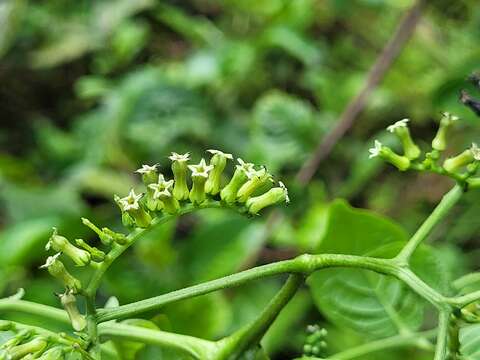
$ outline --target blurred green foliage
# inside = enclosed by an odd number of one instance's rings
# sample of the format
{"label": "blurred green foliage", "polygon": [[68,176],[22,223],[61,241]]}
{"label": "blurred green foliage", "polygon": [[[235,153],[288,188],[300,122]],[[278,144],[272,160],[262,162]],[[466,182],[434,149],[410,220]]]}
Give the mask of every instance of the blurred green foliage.
{"label": "blurred green foliage", "polygon": [[[132,171],[141,164],[159,162],[167,175],[169,151],[192,152],[197,160],[206,148],[218,148],[265,166],[279,175],[292,190],[292,206],[281,214],[281,225],[268,237],[265,219],[247,220],[213,210],[186,217],[153,231],[114,265],[101,289],[100,306],[113,294],[123,304],[228,274],[253,265],[286,258],[305,251],[388,256],[407,238],[449,186],[448,181],[436,177],[399,174],[376,161],[366,161],[373,137],[395,144],[389,136],[378,135],[388,124],[408,116],[420,145],[432,139],[439,111],[447,110],[461,116],[462,124],[451,141],[452,154],[478,138],[478,119],[457,101],[459,89],[471,87],[464,78],[479,67],[480,5],[474,0],[430,2],[413,38],[369,101],[369,105],[350,132],[340,141],[307,188],[299,188],[293,179],[296,172],[360,88],[371,65],[411,2],[406,0],[266,0],[262,1],[228,0],[155,1],[151,0],[47,1],[6,0],[0,3],[0,215],[0,290],[5,296],[24,286],[27,299],[57,306],[53,292],[59,290],[38,267],[45,255],[42,249],[53,225],[67,236],[90,238],[78,219],[85,215],[99,223],[120,228],[119,218],[111,197],[139,184]],[[264,340],[264,348],[274,358],[282,359],[300,354],[305,325],[317,322],[331,330],[328,339],[330,353],[409,328],[428,328],[434,324],[424,303],[397,282],[374,274],[344,270],[327,270],[312,277],[308,287],[289,304]],[[215,340],[254,318],[281,285],[277,278],[167,306],[161,313],[147,314],[156,327]],[[478,216],[480,194],[472,193],[463,201],[455,219],[443,224],[431,237],[439,239],[434,248],[424,247],[415,258],[416,270],[431,285],[448,292],[448,281],[476,268],[479,223]],[[169,359],[178,357],[149,346],[134,348],[138,359]],[[410,350],[393,350],[379,359],[425,359],[426,353]],[[462,331],[465,348],[477,349],[480,333],[477,325]],[[7,315],[31,323],[39,322],[25,315]],[[347,203],[372,209],[368,211],[353,209]],[[125,351],[125,360],[136,356]]]}

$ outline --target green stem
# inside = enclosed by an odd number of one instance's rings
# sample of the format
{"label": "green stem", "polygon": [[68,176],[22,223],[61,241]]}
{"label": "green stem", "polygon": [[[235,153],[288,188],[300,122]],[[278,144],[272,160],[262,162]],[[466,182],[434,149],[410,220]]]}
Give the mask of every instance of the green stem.
{"label": "green stem", "polygon": [[447,360],[448,336],[449,324],[451,312],[447,310],[440,312],[439,317],[438,332],[435,353],[434,360]]}
{"label": "green stem", "polygon": [[[357,359],[363,356],[373,353],[395,348],[410,346],[414,346],[422,350],[433,351],[433,346],[427,339],[432,338],[436,335],[437,329],[424,332],[397,335],[384,339],[374,341],[349,349],[340,352],[332,356],[328,357],[328,360],[344,360]],[[320,360],[320,358],[303,356],[303,357],[295,360]]]}
{"label": "green stem", "polygon": [[277,317],[281,311],[293,297],[299,288],[304,282],[304,276],[296,274],[290,276],[285,284],[264,310],[260,316],[252,323],[244,327],[230,336],[220,341],[219,345],[221,349],[215,358],[217,360],[227,359],[231,360],[238,359],[246,351],[255,347],[260,341],[263,336]]}
{"label": "green stem", "polygon": [[70,321],[67,314],[64,310],[49,306],[28,301],[9,298],[4,299],[0,299],[0,312],[5,311],[14,311],[32,314],[36,315],[56,321],[62,323],[70,325]]}
{"label": "green stem", "polygon": [[408,263],[411,256],[417,248],[426,238],[430,234],[432,230],[448,213],[451,208],[456,204],[463,194],[463,190],[460,185],[456,184],[447,194],[446,193],[440,202],[434,210],[416,232],[399,254],[396,259],[401,262]]}
{"label": "green stem", "polygon": [[203,360],[208,359],[210,355],[214,353],[216,349],[216,343],[184,335],[172,333],[129,325],[117,323],[105,323],[98,326],[98,331],[100,336],[105,337],[110,337],[124,339],[131,341],[138,341],[147,344],[158,345],[163,347],[182,351],[196,359]]}
{"label": "green stem", "polygon": [[475,273],[470,273],[463,276],[455,280],[452,285],[455,289],[459,291],[468,286],[476,284],[480,282],[480,272],[473,272]]}

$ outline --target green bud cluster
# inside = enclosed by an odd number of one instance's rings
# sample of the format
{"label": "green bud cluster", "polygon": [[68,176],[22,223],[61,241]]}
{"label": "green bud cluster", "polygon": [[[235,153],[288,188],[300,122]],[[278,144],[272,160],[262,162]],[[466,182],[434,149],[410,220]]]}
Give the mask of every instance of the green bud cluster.
{"label": "green bud cluster", "polygon": [[317,325],[309,325],[307,328],[307,336],[303,348],[303,355],[308,356],[322,357],[326,355],[327,344],[325,340],[328,333],[326,329],[321,328]]}

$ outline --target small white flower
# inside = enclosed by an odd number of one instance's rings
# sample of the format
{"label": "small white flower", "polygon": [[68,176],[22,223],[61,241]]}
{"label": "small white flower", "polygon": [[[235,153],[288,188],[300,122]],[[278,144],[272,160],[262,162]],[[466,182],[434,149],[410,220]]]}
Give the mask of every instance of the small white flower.
{"label": "small white flower", "polygon": [[146,174],[152,172],[156,172],[156,171],[159,166],[159,164],[155,164],[151,166],[149,165],[141,165],[143,166],[135,171],[135,172],[141,174]]}
{"label": "small white flower", "polygon": [[243,171],[247,176],[250,179],[255,173],[254,164],[252,163],[248,163],[244,162],[241,158],[237,158],[239,165],[236,165],[236,168]]}
{"label": "small white flower", "polygon": [[188,165],[188,167],[191,171],[193,177],[203,177],[208,178],[208,173],[213,169],[213,165],[207,165],[204,159],[202,158],[199,164],[195,165]]}
{"label": "small white flower", "polygon": [[48,257],[45,264],[41,265],[39,268],[41,269],[50,267],[56,260],[61,254],[60,252],[52,256],[50,256]]}
{"label": "small white flower", "polygon": [[185,162],[189,160],[190,158],[190,153],[188,152],[184,154],[179,154],[175,152],[172,152],[171,156],[169,156],[169,159],[172,161]]}
{"label": "small white flower", "polygon": [[383,146],[381,142],[377,140],[375,140],[374,145],[374,147],[369,149],[369,153],[370,153],[369,157],[370,159],[375,157],[379,156],[380,153],[382,149],[382,145]]}
{"label": "small white flower", "polygon": [[477,145],[476,143],[472,143],[472,145],[470,149],[475,160],[480,161],[480,149]]}
{"label": "small white flower", "polygon": [[407,118],[400,120],[391,125],[387,127],[387,131],[394,133],[397,128],[407,127],[408,126],[407,124],[410,120]]}
{"label": "small white flower", "polygon": [[233,159],[233,155],[228,153],[225,153],[219,150],[211,149],[210,149],[206,151],[210,153],[213,155],[219,155],[227,159]]}
{"label": "small white flower", "polygon": [[172,180],[166,181],[163,175],[161,174],[160,173],[158,183],[148,185],[148,187],[155,191],[154,192],[153,196],[156,200],[157,199],[162,195],[169,196],[171,196],[171,188],[173,187],[174,181],[175,180]]}
{"label": "small white flower", "polygon": [[142,197],[144,195],[140,194],[136,195],[134,191],[132,188],[129,194],[129,195],[125,197],[118,200],[119,203],[123,209],[123,211],[134,210],[138,210],[139,208],[139,201]]}
{"label": "small white flower", "polygon": [[291,202],[290,201],[288,194],[288,190],[282,181],[279,181],[279,184],[280,188],[284,190],[285,194],[285,201],[287,204]]}

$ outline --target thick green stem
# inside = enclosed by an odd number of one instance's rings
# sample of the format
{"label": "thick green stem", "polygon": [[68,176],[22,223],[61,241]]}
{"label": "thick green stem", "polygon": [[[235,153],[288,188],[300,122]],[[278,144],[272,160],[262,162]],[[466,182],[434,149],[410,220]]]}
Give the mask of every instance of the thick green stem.
{"label": "thick green stem", "polygon": [[448,336],[449,324],[451,312],[447,310],[440,312],[439,317],[438,332],[434,360],[446,360],[447,358],[448,340]]}
{"label": "thick green stem", "polygon": [[422,243],[431,232],[434,227],[446,216],[451,208],[456,204],[463,194],[463,190],[460,185],[455,185],[442,199],[435,209],[420,227],[402,250],[397,257],[397,260],[407,263],[412,255],[420,244]]}
{"label": "thick green stem", "polygon": [[130,325],[115,323],[105,323],[98,326],[99,336],[106,337],[110,337],[123,339],[127,339],[131,341],[138,341],[147,344],[158,345],[163,347],[182,351],[196,359],[203,360],[207,359],[216,351],[216,343],[193,337],[156,330],[149,329]]}
{"label": "thick green stem", "polygon": [[219,344],[221,349],[215,358],[217,360],[221,360],[225,359],[234,360],[240,358],[244,352],[255,347],[260,341],[263,336],[284,307],[285,307],[295,294],[304,281],[304,275],[295,274],[290,276],[285,284],[277,294],[267,306],[260,316],[252,323],[244,327],[230,336],[222,340]]}
{"label": "thick green stem", "polygon": [[9,298],[0,299],[0,312],[5,311],[14,311],[32,314],[37,315],[41,317],[46,318],[62,323],[70,325],[70,321],[68,315],[64,310],[49,306],[28,301]]}

